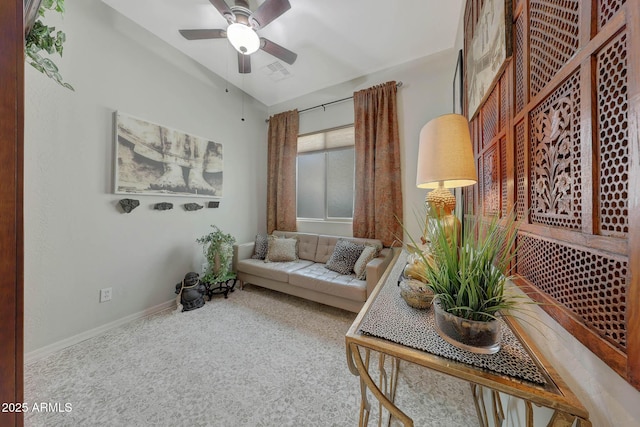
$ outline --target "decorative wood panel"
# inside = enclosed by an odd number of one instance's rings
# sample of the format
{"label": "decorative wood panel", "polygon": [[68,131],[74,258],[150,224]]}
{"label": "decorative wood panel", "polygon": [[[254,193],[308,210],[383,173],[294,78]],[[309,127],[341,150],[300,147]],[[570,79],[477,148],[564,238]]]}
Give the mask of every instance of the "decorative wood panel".
{"label": "decorative wood panel", "polygon": [[525,152],[526,148],[525,143],[525,129],[524,122],[522,121],[516,125],[515,133],[516,157],[516,213],[519,221],[523,221],[525,218],[525,213],[527,210],[527,205],[526,201],[527,197],[527,190],[525,184],[526,180],[526,175],[525,160],[526,162]]}
{"label": "decorative wood panel", "polygon": [[465,215],[473,215],[474,213],[474,192],[475,186],[473,187],[468,188],[463,192],[464,196],[464,204],[465,208],[464,211]]}
{"label": "decorative wood panel", "polygon": [[507,164],[507,145],[506,138],[504,137],[499,140],[500,157],[500,184],[499,188],[501,192],[500,196],[501,198],[500,207],[501,205],[501,212],[502,216],[506,216],[509,210],[508,201]]}
{"label": "decorative wood panel", "polygon": [[579,6],[580,0],[531,0],[529,4],[530,16],[529,35],[530,39],[531,97],[535,97],[577,51],[579,39],[579,26],[578,22]]}
{"label": "decorative wood panel", "polygon": [[525,84],[524,56],[525,40],[525,17],[523,12],[516,20],[514,41],[515,45],[514,50],[515,78],[515,105],[516,113],[521,112],[526,101],[525,96],[526,89]]}
{"label": "decorative wood panel", "polygon": [[517,9],[521,7],[524,2],[524,0],[516,0],[514,3],[514,9]]}
{"label": "decorative wood panel", "polygon": [[506,128],[508,119],[510,104],[510,100],[508,94],[508,82],[507,75],[503,73],[503,75],[499,82],[500,94],[498,99],[500,106],[499,124],[498,128],[499,132],[503,131]]}
{"label": "decorative wood panel", "polygon": [[497,215],[501,212],[500,197],[500,191],[499,166],[500,168],[499,152],[496,145],[495,145],[485,152],[482,158],[481,183],[481,194],[483,206],[483,211],[484,215]]}
{"label": "decorative wood panel", "polygon": [[490,144],[492,139],[497,135],[499,127],[499,115],[498,96],[499,92],[497,90],[493,90],[486,101],[485,106],[482,111],[482,122],[483,126],[482,143],[482,147],[485,148]]}
{"label": "decorative wood panel", "polygon": [[625,237],[628,232],[628,212],[629,144],[627,126],[628,122],[627,109],[627,92],[626,33],[621,33],[601,50],[597,57],[597,94],[599,142],[600,160],[600,234],[621,237]]}
{"label": "decorative wood panel", "polygon": [[[471,124],[473,142],[478,168],[478,185],[465,191],[465,214],[504,215],[513,209],[523,224],[518,237],[519,247],[516,256],[517,282],[536,300],[546,303],[541,306],[580,341],[635,387],[640,389],[640,58],[640,0],[519,0],[514,2],[513,55]],[[465,47],[477,16],[478,0],[468,0],[465,15]]]}
{"label": "decorative wood panel", "polygon": [[532,188],[531,199],[531,222],[574,229],[581,229],[582,198],[580,136],[580,99],[579,76],[577,72],[571,76],[539,106],[530,113],[530,138],[531,144],[530,158],[531,184]]}
{"label": "decorative wood panel", "polygon": [[626,328],[625,324],[626,298],[625,284],[628,272],[626,257],[605,254],[543,239],[533,235],[521,233],[518,240],[517,268],[520,275],[553,298],[618,347],[622,348],[626,347]]}
{"label": "decorative wood panel", "polygon": [[619,11],[626,1],[624,0],[597,0],[598,14],[598,30],[605,26],[608,21]]}
{"label": "decorative wood panel", "polygon": [[479,120],[480,115],[477,115],[475,119],[471,121],[470,125],[471,129],[471,135],[473,140],[474,148],[474,152],[477,153],[480,149],[478,145],[480,142],[482,138],[479,128],[480,118]]}

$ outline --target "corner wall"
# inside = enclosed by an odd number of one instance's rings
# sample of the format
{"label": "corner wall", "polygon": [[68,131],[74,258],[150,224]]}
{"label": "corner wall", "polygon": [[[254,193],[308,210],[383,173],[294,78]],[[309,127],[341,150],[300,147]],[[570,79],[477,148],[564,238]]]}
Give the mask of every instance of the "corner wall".
{"label": "corner wall", "polygon": [[[86,334],[174,300],[174,287],[188,271],[200,271],[203,260],[201,249],[194,239],[207,233],[213,223],[243,242],[252,239],[258,229],[264,229],[266,198],[266,107],[246,95],[244,109],[246,121],[241,122],[241,92],[231,85],[225,94],[225,82],[97,0],[68,0],[63,20],[51,14],[46,21],[67,33],[64,57],[54,59],[64,79],[75,87],[75,92],[64,89],[26,64],[25,101],[25,353],[30,354],[64,341],[82,339]],[[182,197],[130,196],[113,194],[113,163],[114,157],[113,114],[115,110],[222,143],[224,147],[224,195],[218,208],[187,212],[181,206],[189,202],[206,203],[209,199]],[[129,214],[121,213],[116,203],[125,196],[140,199],[140,206]],[[99,289],[113,287],[113,301],[99,304]],[[156,202],[173,202],[174,210],[161,212],[151,209]]]}

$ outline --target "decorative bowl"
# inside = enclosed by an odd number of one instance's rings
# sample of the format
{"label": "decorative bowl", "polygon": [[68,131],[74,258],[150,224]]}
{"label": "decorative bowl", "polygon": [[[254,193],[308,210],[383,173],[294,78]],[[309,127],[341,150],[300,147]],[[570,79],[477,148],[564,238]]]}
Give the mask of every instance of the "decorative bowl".
{"label": "decorative bowl", "polygon": [[434,295],[432,291],[424,283],[414,279],[403,278],[399,284],[401,296],[409,306],[419,309],[427,309],[431,305]]}

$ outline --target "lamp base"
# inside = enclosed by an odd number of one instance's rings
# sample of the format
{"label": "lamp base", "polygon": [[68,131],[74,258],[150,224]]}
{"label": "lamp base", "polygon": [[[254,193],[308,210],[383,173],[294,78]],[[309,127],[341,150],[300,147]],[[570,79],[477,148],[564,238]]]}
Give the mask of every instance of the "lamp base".
{"label": "lamp base", "polygon": [[441,186],[435,189],[434,189],[427,194],[425,198],[427,205],[433,209],[437,209],[436,215],[439,216],[441,210],[445,216],[446,215],[451,214],[456,205],[456,200],[454,196],[449,189],[448,189]]}
{"label": "lamp base", "polygon": [[456,244],[460,245],[461,233],[461,225],[460,221],[453,213],[456,203],[456,197],[448,190],[441,185],[427,194],[425,201],[432,215],[433,219],[441,222],[442,230],[446,233],[448,242],[452,242],[455,237]]}

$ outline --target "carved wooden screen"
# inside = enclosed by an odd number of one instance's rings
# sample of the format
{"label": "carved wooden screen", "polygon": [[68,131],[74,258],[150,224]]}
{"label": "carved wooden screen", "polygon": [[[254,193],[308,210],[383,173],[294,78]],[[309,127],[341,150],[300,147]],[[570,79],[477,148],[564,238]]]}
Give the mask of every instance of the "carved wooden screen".
{"label": "carved wooden screen", "polygon": [[[478,184],[465,190],[465,213],[487,216],[504,215],[512,209],[523,222],[518,238],[517,283],[538,301],[552,303],[543,306],[560,324],[634,386],[640,389],[640,148],[638,125],[640,120],[640,0],[506,0],[513,8],[513,53],[470,123],[478,170]],[[468,0],[465,13],[465,52],[469,47],[483,0]]]}

